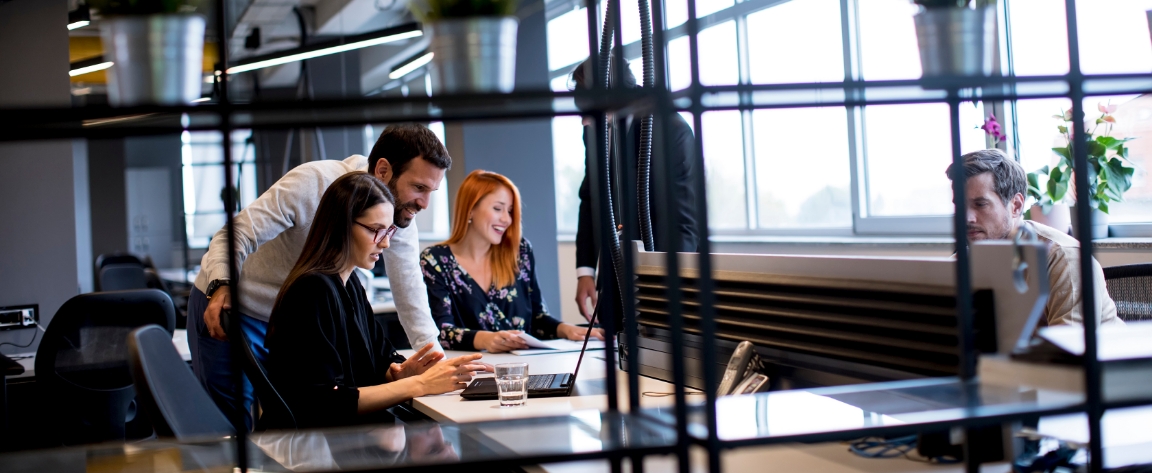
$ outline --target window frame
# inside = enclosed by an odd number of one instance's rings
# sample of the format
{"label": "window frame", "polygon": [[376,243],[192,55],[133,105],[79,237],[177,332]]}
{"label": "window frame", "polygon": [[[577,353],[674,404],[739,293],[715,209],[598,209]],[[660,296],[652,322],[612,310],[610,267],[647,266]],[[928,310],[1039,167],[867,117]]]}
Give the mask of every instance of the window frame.
{"label": "window frame", "polygon": [[[863,106],[846,106],[847,116],[848,152],[852,222],[851,227],[762,228],[759,223],[758,196],[752,110],[740,111],[746,194],[745,219],[746,229],[714,229],[713,234],[731,237],[750,236],[913,236],[918,235],[936,237],[953,234],[952,215],[896,216],[874,216],[869,214],[869,188],[866,123]],[[747,32],[747,16],[794,0],[737,0],[732,6],[697,19],[699,31],[730,21],[735,24],[738,53],[738,76],[741,84],[750,83],[750,49]],[[839,0],[844,68],[845,82],[863,81],[859,15],[859,0]],[[997,56],[994,60],[995,71],[1013,75],[1012,50],[1010,31],[1009,0],[1001,0],[996,3],[998,18]],[[1005,131],[1010,137],[998,146],[1004,148],[1018,149],[1016,101],[982,101],[985,111],[1005,118]],[[1151,222],[1109,224],[1112,237],[1152,237]],[[557,16],[584,7],[584,2],[577,0],[562,0],[548,5],[546,14],[549,21]],[[665,30],[665,47],[672,41],[687,35],[687,24],[681,24]],[[639,60],[641,52],[639,40],[624,45],[625,58],[629,61]],[[579,62],[549,71],[549,81],[568,75]],[[603,22],[603,12],[601,7],[597,14],[598,21]],[[990,2],[977,0],[980,5]]]}

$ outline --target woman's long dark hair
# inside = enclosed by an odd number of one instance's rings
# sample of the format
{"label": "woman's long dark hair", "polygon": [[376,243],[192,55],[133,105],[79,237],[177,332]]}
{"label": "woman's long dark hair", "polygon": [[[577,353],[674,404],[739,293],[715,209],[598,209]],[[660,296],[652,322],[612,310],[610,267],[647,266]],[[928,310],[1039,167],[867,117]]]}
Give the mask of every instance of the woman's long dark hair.
{"label": "woman's long dark hair", "polygon": [[351,245],[351,233],[354,221],[368,209],[383,202],[395,206],[395,198],[383,182],[366,172],[353,172],[344,175],[331,184],[322,196],[300,256],[282,286],[276,300],[273,311],[278,307],[287,289],[299,278],[309,273],[336,274],[343,268],[350,257]]}

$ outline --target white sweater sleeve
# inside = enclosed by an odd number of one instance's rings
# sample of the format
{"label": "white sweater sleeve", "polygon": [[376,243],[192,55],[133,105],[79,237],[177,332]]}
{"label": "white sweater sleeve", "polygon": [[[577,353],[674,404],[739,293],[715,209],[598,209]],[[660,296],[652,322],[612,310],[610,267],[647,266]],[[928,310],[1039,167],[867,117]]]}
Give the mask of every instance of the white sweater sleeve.
{"label": "white sweater sleeve", "polygon": [[414,223],[407,228],[399,229],[393,237],[390,246],[382,255],[400,321],[413,348],[417,349],[431,342],[435,350],[443,352],[438,341],[439,331],[436,327],[430,311],[427,292],[419,264],[420,252],[418,231]]}

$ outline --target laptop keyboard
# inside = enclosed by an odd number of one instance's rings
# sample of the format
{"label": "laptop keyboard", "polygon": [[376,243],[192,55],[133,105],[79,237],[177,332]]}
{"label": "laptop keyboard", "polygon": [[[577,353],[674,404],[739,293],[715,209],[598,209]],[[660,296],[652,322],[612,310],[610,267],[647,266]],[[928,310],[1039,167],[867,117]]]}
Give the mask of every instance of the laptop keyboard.
{"label": "laptop keyboard", "polygon": [[550,388],[556,375],[553,374],[549,375],[529,375],[527,390],[538,390]]}

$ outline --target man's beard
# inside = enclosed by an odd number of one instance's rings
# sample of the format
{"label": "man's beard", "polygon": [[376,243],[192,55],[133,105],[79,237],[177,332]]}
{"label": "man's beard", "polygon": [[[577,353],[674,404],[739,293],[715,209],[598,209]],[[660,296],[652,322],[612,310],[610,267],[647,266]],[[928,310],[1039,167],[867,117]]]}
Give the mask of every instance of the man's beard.
{"label": "man's beard", "polygon": [[[418,213],[421,209],[413,200],[412,202],[396,203],[394,210],[394,214],[393,225],[399,228],[407,228],[411,224],[413,219],[406,216],[404,211],[411,209],[414,215]],[[396,189],[397,178],[393,178],[388,184],[389,189],[397,199],[399,194]]]}

